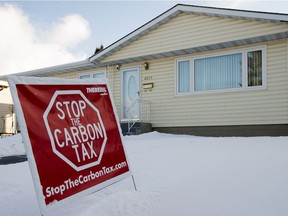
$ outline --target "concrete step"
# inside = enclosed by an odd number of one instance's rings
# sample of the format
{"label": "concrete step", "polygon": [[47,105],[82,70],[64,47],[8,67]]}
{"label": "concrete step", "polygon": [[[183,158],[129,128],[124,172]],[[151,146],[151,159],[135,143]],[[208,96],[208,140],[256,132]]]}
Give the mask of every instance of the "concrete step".
{"label": "concrete step", "polygon": [[122,134],[125,135],[136,135],[145,133],[153,131],[152,130],[152,124],[150,123],[140,122],[136,122],[133,126],[130,131],[130,134],[128,131],[128,122],[121,122],[120,125],[122,130]]}

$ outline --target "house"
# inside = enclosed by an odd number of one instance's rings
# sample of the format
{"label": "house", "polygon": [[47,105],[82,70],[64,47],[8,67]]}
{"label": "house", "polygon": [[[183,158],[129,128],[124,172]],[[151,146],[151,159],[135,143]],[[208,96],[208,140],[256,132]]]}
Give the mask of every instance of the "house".
{"label": "house", "polygon": [[239,10],[226,9],[178,4],[86,60],[78,62],[17,74],[33,76],[48,76],[66,78],[81,78],[106,77],[110,84],[120,121],[128,124],[128,129],[138,124],[140,121],[151,124],[153,130],[163,132],[215,136],[288,135],[288,15],[284,14]]}
{"label": "house", "polygon": [[4,81],[0,81],[0,134],[1,136],[4,135],[14,134],[16,131],[15,116],[13,104],[9,89],[8,88],[8,83]]}

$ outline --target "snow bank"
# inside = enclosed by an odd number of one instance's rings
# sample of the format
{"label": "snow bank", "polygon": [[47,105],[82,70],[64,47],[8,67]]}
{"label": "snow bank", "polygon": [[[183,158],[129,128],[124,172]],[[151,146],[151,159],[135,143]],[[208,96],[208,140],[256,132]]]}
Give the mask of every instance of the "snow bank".
{"label": "snow bank", "polygon": [[1,138],[0,139],[0,157],[15,155],[24,155],[26,154],[22,140],[21,134],[17,134],[12,136]]}
{"label": "snow bank", "polygon": [[[107,216],[152,216],[157,215],[170,216],[175,215],[188,216],[192,215],[215,216],[282,216],[288,214],[288,189],[287,185],[288,179],[287,165],[288,161],[288,137],[257,137],[243,138],[239,137],[221,138],[211,138],[182,135],[173,135],[154,132],[141,135],[124,137],[126,152],[139,191],[134,191],[132,180],[129,178],[110,187],[83,198],[51,214],[51,215],[74,216],[92,216],[96,215]],[[0,203],[1,215],[26,216],[40,215],[29,171],[27,162],[12,165],[0,166]]]}

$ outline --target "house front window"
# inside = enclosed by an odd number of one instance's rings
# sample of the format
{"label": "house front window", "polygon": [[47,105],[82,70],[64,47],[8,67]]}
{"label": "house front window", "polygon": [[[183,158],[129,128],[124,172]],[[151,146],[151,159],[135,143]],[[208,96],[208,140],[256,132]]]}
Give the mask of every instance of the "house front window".
{"label": "house front window", "polygon": [[242,56],[241,52],[236,54],[226,55],[206,58],[198,59],[194,60],[194,91],[201,91],[216,90],[225,89],[238,88],[242,86]]}
{"label": "house front window", "polygon": [[79,79],[86,79],[91,77],[90,74],[87,74],[83,75],[79,75]]}
{"label": "house front window", "polygon": [[247,62],[248,82],[248,86],[262,86],[263,74],[263,62],[262,51],[260,50],[256,50],[258,51],[252,51],[247,53]]}
{"label": "house front window", "polygon": [[262,87],[264,86],[265,72],[265,62],[264,58],[265,54],[265,47],[261,47],[259,48],[243,50],[237,52],[220,54],[216,55],[182,60],[177,60],[177,78],[176,87],[178,95],[190,93],[211,92],[225,90],[244,89]]}
{"label": "house front window", "polygon": [[183,61],[179,61],[178,64],[178,89],[177,89],[179,93],[185,93],[190,92],[190,62],[189,60],[185,60]]}
{"label": "house front window", "polygon": [[106,73],[104,72],[96,72],[98,73],[85,74],[81,74],[79,75],[79,79],[95,78],[106,78]]}

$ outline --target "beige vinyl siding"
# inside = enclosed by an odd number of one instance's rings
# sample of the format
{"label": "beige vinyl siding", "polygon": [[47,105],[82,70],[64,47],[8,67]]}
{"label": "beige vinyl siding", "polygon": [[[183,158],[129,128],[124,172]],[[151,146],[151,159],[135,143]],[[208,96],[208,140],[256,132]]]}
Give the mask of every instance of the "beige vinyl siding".
{"label": "beige vinyl siding", "polygon": [[[177,59],[195,57],[200,57],[204,55],[211,54],[212,52],[199,53],[195,55],[189,55],[153,60],[149,61],[149,70],[145,70],[142,66],[143,62],[139,62],[123,65],[120,71],[113,71],[112,81],[113,95],[114,101],[119,119],[121,119],[121,71],[127,68],[140,67],[141,80],[140,84],[154,82],[154,90],[145,92],[141,89],[141,99],[150,101],[151,105],[151,122],[154,127],[193,126],[228,125],[271,124],[288,124],[288,110],[287,57],[287,48],[288,50],[287,40],[278,40],[267,44],[267,88],[259,90],[245,90],[208,93],[194,94],[183,96],[176,96],[176,68],[175,64]],[[88,73],[105,70],[102,68],[94,69],[96,70],[75,72],[58,76],[64,78],[78,78],[79,73]],[[224,51],[233,51],[233,48],[223,50],[213,51],[213,54]],[[252,47],[254,46],[244,46],[246,47],[237,47],[237,49]],[[145,80],[145,77],[152,77],[152,80]],[[266,44],[256,44],[255,46],[264,45]]]}
{"label": "beige vinyl siding", "polygon": [[113,95],[114,103],[116,107],[117,113],[119,120],[121,120],[121,82],[122,84],[121,77],[121,71],[114,73],[114,88]]}
{"label": "beige vinyl siding", "polygon": [[[104,67],[100,68],[96,68],[91,70],[80,71],[68,73],[59,74],[56,76],[54,76],[58,78],[73,79],[79,79],[79,75],[84,74],[90,74],[100,72],[106,72],[106,74],[111,93],[112,93],[113,99],[116,107],[115,107],[120,120],[120,104],[121,106],[120,95],[120,71],[116,70],[114,67],[102,68]],[[118,91],[113,92],[114,88],[118,89],[116,90]]]}
{"label": "beige vinyl siding", "polygon": [[[244,90],[196,94],[192,94],[184,96],[175,96],[175,59],[168,58],[150,62],[150,69],[147,71],[142,71],[142,78],[149,75],[153,77],[152,81],[155,85],[154,89],[150,92],[142,92],[142,99],[151,101],[151,117],[153,127],[190,126],[227,125],[270,124],[277,124],[288,123],[287,70],[287,44],[285,39],[280,41],[272,42],[267,44],[267,88],[259,90]],[[144,83],[148,81],[142,80]]]}
{"label": "beige vinyl siding", "polygon": [[74,73],[69,73],[59,74],[55,77],[61,78],[70,79],[77,79],[78,78],[78,74],[80,73],[84,73],[82,72],[72,72]]}
{"label": "beige vinyl siding", "polygon": [[[194,126],[240,125],[267,124],[288,124],[288,81],[287,62],[288,58],[287,53],[288,47],[286,39],[267,43],[255,44],[255,46],[267,45],[266,49],[267,53],[267,88],[263,89],[255,89],[219,92],[183,95],[184,96],[176,96],[176,60],[194,57],[200,57],[209,54],[214,54],[218,52],[229,51],[236,49],[255,47],[252,45],[209,52],[198,53],[194,55],[189,55],[157,59],[149,61],[149,70],[144,70],[142,65],[140,70],[141,78],[141,84],[153,82],[154,86],[152,91],[141,91],[141,99],[150,101],[151,105],[151,122],[153,127]],[[270,34],[280,32],[288,31],[287,24],[283,24],[263,22],[247,20],[237,20],[226,18],[202,16],[184,13],[180,15],[153,31],[108,57],[105,61],[138,56],[205,45]],[[113,76],[109,75],[109,81],[113,90],[113,96],[119,118],[121,120],[121,71],[126,68],[138,67],[144,62],[136,62],[128,65],[122,65],[120,71],[112,70]],[[104,68],[97,68],[96,70],[75,72],[58,76],[64,78],[77,78],[80,73],[88,73],[107,70]],[[152,77],[152,80],[145,80],[145,77]]]}
{"label": "beige vinyl siding", "polygon": [[72,79],[78,79],[80,74],[89,74],[93,73],[106,71],[106,69],[104,68],[96,68],[94,69],[82,71],[78,71],[67,73],[59,74],[55,77],[61,78]]}
{"label": "beige vinyl siding", "polygon": [[288,27],[287,24],[274,23],[246,20],[225,18],[223,17],[214,17],[184,13],[181,14],[169,21],[168,23],[164,24],[123,48],[104,60],[107,61],[120,59],[124,57],[126,58],[164,52],[183,49],[224,42],[231,41],[276,33],[288,31]]}

